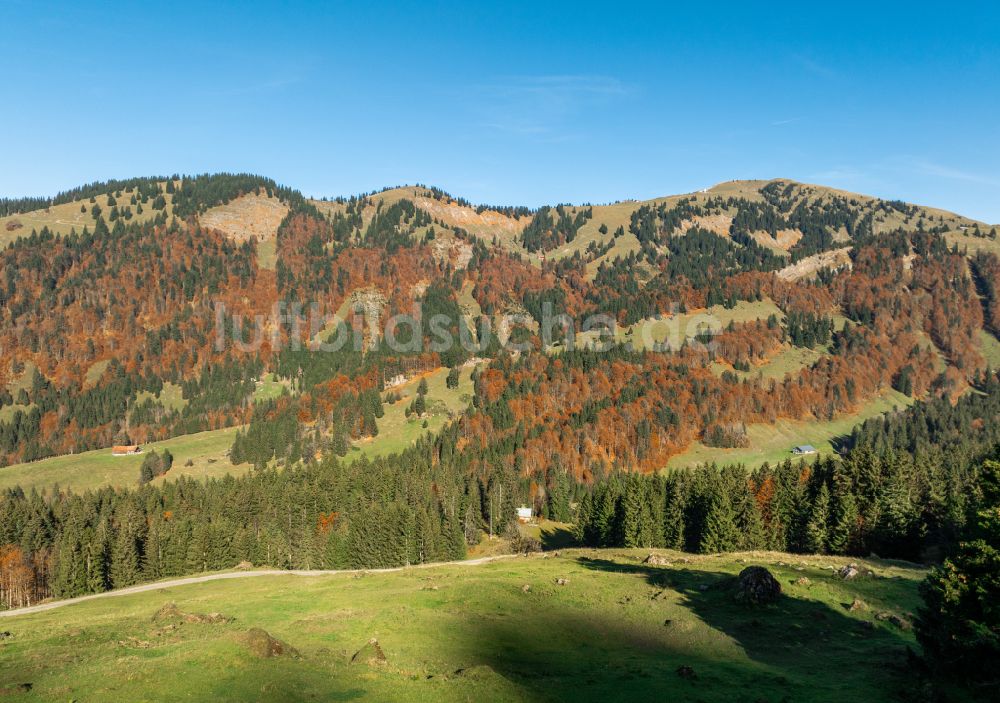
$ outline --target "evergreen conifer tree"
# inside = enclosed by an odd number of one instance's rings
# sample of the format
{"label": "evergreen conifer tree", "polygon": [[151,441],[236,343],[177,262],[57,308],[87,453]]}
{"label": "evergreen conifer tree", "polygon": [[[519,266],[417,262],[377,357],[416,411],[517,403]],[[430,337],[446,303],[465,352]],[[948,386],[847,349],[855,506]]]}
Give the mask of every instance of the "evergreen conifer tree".
{"label": "evergreen conifer tree", "polygon": [[931,573],[920,589],[924,602],[917,619],[916,634],[932,671],[942,678],[960,681],[982,691],[995,690],[999,682],[995,663],[1000,653],[1000,610],[996,607],[1000,599],[1000,462],[986,461],[980,473],[983,497],[977,513],[977,522],[956,552]]}
{"label": "evergreen conifer tree", "polygon": [[699,551],[703,553],[714,553],[732,551],[738,548],[739,538],[735,524],[735,515],[729,495],[723,489],[718,489],[712,497],[705,520],[703,532],[699,546]]}
{"label": "evergreen conifer tree", "polygon": [[685,530],[684,517],[685,503],[683,490],[680,477],[672,477],[668,483],[666,502],[664,513],[664,544],[667,549],[681,550],[685,549]]}
{"label": "evergreen conifer tree", "polygon": [[821,554],[826,553],[828,537],[828,526],[830,506],[830,500],[829,491],[825,482],[822,483],[812,504],[804,531],[804,549],[810,553]]}
{"label": "evergreen conifer tree", "polygon": [[854,551],[856,543],[856,534],[859,517],[856,503],[853,495],[850,490],[846,489],[837,493],[833,506],[828,537],[828,547],[830,552],[836,554],[848,554]]}

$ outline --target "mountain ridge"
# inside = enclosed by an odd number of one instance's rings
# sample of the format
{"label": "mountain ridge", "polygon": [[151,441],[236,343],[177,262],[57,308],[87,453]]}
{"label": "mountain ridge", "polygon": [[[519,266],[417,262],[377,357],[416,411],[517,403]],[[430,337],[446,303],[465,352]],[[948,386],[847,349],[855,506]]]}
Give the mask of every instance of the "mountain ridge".
{"label": "mountain ridge", "polygon": [[[904,201],[892,201],[885,198],[816,183],[810,183],[782,177],[765,179],[734,179],[720,182],[702,189],[683,193],[665,194],[644,199],[632,198],[606,202],[558,203],[571,208],[606,207],[635,204],[640,206],[673,201],[682,198],[708,194],[719,195],[759,195],[759,189],[771,184],[787,184],[820,192],[825,195],[830,194],[867,201],[901,202],[937,216],[942,216],[974,226],[992,227],[999,226],[935,206]],[[168,179],[178,183],[182,178],[210,177],[218,174],[207,173],[196,176],[154,176],[94,182],[64,191],[52,196],[0,197],[0,228],[17,215],[27,216],[44,211],[54,205],[82,202],[95,194],[104,195],[141,182],[153,182],[163,185]],[[515,205],[475,204],[460,196],[455,196],[437,187],[415,183],[387,187],[377,190],[346,196],[328,196],[320,197],[306,196],[299,190],[282,186],[286,190],[297,193],[312,204],[343,202],[352,198],[394,201],[400,197],[414,197],[422,191],[435,199],[451,201],[458,205],[472,209],[499,212],[514,210],[532,214],[542,207],[555,207],[557,202],[533,208]],[[272,179],[260,177],[275,184]]]}
{"label": "mountain ridge", "polygon": [[[214,348],[218,322],[267,316],[277,302],[291,301],[345,313],[355,302],[381,317],[422,305],[450,314],[456,332],[468,325],[459,316],[482,317],[495,325],[507,313],[525,314],[532,322],[518,333],[548,355],[561,349],[539,335],[545,308],[579,318],[601,312],[618,323],[614,343],[644,352],[663,348],[687,358],[683,347],[700,334],[693,327],[670,340],[658,331],[642,342],[639,327],[712,315],[723,352],[715,357],[686,359],[721,378],[720,393],[753,370],[783,384],[809,375],[817,385],[818,398],[794,412],[819,419],[856,410],[893,384],[917,394],[965,392],[993,352],[992,322],[969,316],[979,307],[990,318],[997,307],[992,260],[1000,250],[994,234],[953,213],[779,179],[725,182],[696,193],[604,205],[545,206],[537,209],[476,206],[430,186],[406,186],[335,200],[317,200],[251,173],[93,183],[52,199],[53,227],[6,229],[11,240],[0,252],[0,341],[11,363],[0,369],[0,447],[8,463],[107,446],[127,433],[140,442],[249,423],[257,411],[253,384],[266,375],[293,395],[293,404],[318,401],[310,389],[324,387],[325,403],[360,402],[381,390],[385,377],[465,363],[470,354],[458,348],[420,355],[382,350],[376,363],[365,355],[384,341],[366,332],[360,356],[341,368],[277,348],[292,338],[284,327],[250,356]],[[849,323],[905,345],[911,358],[890,363],[891,375],[873,375],[863,397],[827,399],[836,410],[821,407],[821,381],[850,350],[834,348]],[[721,441],[735,417],[721,424],[711,420],[664,442],[662,451],[639,463],[650,470],[694,441]],[[887,328],[865,288],[893,290],[895,308],[908,309],[903,326]],[[361,413],[357,425],[328,427],[340,448],[373,435],[379,418]],[[30,222],[45,210],[7,215]],[[609,462],[620,452],[600,451],[593,458]],[[330,326],[307,336],[316,340],[336,329]],[[947,370],[950,381],[933,381]],[[504,357],[493,348],[484,356]]]}

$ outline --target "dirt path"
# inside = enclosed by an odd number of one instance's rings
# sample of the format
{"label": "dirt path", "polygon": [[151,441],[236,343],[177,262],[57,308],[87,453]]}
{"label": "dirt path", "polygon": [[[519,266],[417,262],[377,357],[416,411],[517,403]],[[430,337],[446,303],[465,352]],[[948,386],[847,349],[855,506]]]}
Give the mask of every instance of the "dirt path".
{"label": "dirt path", "polygon": [[91,600],[116,597],[174,587],[219,580],[246,578],[265,576],[300,576],[311,577],[363,573],[371,574],[396,572],[408,570],[434,568],[444,566],[475,566],[499,560],[511,558],[516,555],[500,555],[468,560],[430,563],[412,566],[376,569],[338,570],[290,570],[268,569],[218,573],[154,582],[101,593],[87,595],[74,598],[43,603],[33,606],[9,610],[0,610],[0,619],[41,612]]}

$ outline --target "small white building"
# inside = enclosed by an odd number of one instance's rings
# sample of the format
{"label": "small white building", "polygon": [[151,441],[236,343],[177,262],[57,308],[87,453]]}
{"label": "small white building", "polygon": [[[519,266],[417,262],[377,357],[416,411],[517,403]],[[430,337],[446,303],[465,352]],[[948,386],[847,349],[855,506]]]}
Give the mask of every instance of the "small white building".
{"label": "small white building", "polygon": [[797,455],[806,455],[815,454],[817,450],[811,445],[800,445],[793,448],[792,452]]}
{"label": "small white building", "polygon": [[530,507],[518,507],[517,510],[517,518],[520,523],[527,523],[531,521],[533,517],[533,509]]}

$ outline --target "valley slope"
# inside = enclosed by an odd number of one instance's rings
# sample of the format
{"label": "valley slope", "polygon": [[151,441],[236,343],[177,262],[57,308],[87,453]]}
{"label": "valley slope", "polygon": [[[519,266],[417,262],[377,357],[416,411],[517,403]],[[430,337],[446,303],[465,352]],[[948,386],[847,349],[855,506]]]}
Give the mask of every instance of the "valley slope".
{"label": "valley slope", "polygon": [[[698,557],[663,551],[666,567],[640,563],[648,552],[636,550],[568,550],[555,556],[519,558],[472,566],[441,566],[390,573],[260,577],[203,583],[71,605],[58,610],[0,620],[11,635],[1,644],[0,680],[10,683],[9,700],[114,698],[123,701],[220,695],[235,701],[332,699],[347,695],[360,700],[446,700],[521,701],[655,699],[736,700],[749,691],[762,700],[837,701],[846,687],[864,700],[887,700],[909,684],[896,666],[913,642],[912,634],[889,621],[890,615],[907,628],[907,611],[916,607],[916,583],[925,573],[908,565],[877,561],[859,563],[868,575],[847,583],[833,573],[845,560],[760,553]],[[732,600],[734,575],[747,564],[763,564],[774,571],[786,593],[779,606],[751,610]],[[294,648],[294,653],[264,658],[247,635],[254,627]],[[190,620],[211,613],[222,614],[214,623]],[[29,693],[14,693],[20,683],[31,683]],[[865,608],[844,609],[858,598]]]}
{"label": "valley slope", "polygon": [[978,466],[997,440],[999,385],[993,367],[1000,344],[1000,271],[995,228],[945,211],[782,180],[727,182],[704,191],[640,202],[538,208],[477,206],[429,186],[407,186],[359,196],[317,200],[254,174],[218,174],[96,183],[45,200],[3,201],[7,245],[0,253],[0,543],[17,587],[5,591],[12,606],[54,595],[71,596],[248,562],[290,568],[390,566],[461,558],[487,534],[509,535],[516,508],[577,527],[579,539],[593,546],[661,546],[703,552],[761,549],[928,558],[954,544],[976,499]]}

